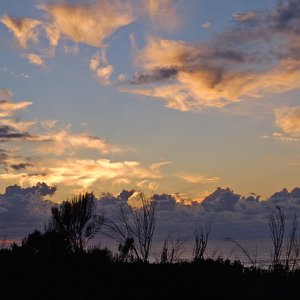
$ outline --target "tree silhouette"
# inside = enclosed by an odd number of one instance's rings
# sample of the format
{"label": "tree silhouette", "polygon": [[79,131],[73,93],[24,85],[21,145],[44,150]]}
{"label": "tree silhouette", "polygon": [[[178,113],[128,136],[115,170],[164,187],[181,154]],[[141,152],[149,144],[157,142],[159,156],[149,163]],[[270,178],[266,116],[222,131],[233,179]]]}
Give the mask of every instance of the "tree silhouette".
{"label": "tree silhouette", "polygon": [[279,205],[275,205],[275,209],[269,213],[269,227],[272,244],[273,248],[272,253],[272,266],[273,270],[278,270],[282,268],[281,260],[281,256],[284,238],[285,228],[285,216],[280,206]]}
{"label": "tree silhouette", "polygon": [[65,255],[69,254],[71,250],[71,246],[69,242],[64,237],[64,235],[54,231],[47,231],[43,233],[38,230],[33,231],[35,232],[29,234],[27,237],[22,240],[22,248],[29,253],[35,255],[57,256],[61,255]]}
{"label": "tree silhouette", "polygon": [[58,207],[51,208],[52,216],[47,228],[46,231],[53,231],[62,235],[68,242],[71,246],[72,251],[77,252],[77,251],[82,252],[88,243],[100,230],[103,224],[103,217],[95,214],[96,207],[93,193],[87,193],[81,194],[77,197],[76,196],[70,201],[65,201]]}
{"label": "tree silhouette", "polygon": [[155,211],[155,203],[150,199],[146,198],[144,194],[140,193],[135,201],[139,204],[135,206],[129,206],[119,205],[118,220],[116,221],[106,218],[104,222],[105,234],[115,240],[120,244],[119,249],[123,258],[125,254],[134,254],[136,260],[141,260],[144,262],[148,262],[156,222]]}
{"label": "tree silhouette", "polygon": [[204,228],[200,225],[199,225],[195,228],[194,237],[195,237],[193,251],[193,260],[195,261],[199,261],[204,259],[204,254],[207,246],[208,240],[210,234],[211,228],[211,223],[209,222],[210,223],[206,224]]}
{"label": "tree silhouette", "polygon": [[178,236],[175,241],[174,238],[173,240],[172,234],[168,234],[164,241],[163,248],[161,249],[160,256],[160,263],[163,264],[172,264],[172,263],[180,261],[181,257],[184,253],[185,249],[184,249],[186,241]]}

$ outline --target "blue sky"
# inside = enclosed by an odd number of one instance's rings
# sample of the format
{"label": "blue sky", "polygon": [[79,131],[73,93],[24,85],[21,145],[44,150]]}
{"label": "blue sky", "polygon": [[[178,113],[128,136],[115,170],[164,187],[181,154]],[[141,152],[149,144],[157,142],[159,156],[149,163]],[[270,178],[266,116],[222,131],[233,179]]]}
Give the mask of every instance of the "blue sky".
{"label": "blue sky", "polygon": [[300,46],[300,36],[296,28],[300,21],[300,6],[295,0],[283,1],[282,7],[275,1],[239,1],[235,0],[217,1],[174,1],[168,0],[134,1],[33,1],[2,0],[0,4],[1,19],[0,64],[1,99],[0,110],[0,158],[0,189],[12,184],[30,186],[42,181],[58,187],[55,199],[60,200],[82,190],[117,193],[124,188],[132,188],[151,192],[180,193],[181,197],[200,200],[219,186],[229,186],[243,196],[253,192],[266,197],[285,186],[290,189],[299,185],[299,154],[300,120],[299,91],[300,61],[296,54]]}

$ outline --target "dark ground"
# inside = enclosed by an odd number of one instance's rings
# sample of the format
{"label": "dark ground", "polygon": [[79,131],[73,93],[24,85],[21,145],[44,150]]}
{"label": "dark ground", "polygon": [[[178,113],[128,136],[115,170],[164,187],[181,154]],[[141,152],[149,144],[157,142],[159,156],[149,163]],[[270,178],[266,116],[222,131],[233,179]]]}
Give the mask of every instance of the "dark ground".
{"label": "dark ground", "polygon": [[246,269],[239,263],[220,260],[208,260],[195,263],[167,264],[152,264],[112,262],[110,257],[100,252],[85,254],[78,254],[56,257],[41,256],[32,254],[7,250],[0,250],[0,289],[0,299],[128,299],[261,299],[300,299],[300,272],[274,272]]}

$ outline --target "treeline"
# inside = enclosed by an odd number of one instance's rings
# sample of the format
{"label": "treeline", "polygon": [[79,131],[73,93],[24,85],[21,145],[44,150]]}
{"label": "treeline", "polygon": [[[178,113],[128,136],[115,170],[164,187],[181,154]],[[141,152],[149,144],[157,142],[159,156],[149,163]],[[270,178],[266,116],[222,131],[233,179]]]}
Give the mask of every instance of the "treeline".
{"label": "treeline", "polygon": [[[244,253],[252,267],[246,267],[239,261],[231,261],[219,257],[212,259],[205,255],[211,229],[211,223],[196,227],[194,232],[193,257],[188,261],[181,258],[183,241],[167,236],[156,262],[151,261],[151,248],[155,231],[156,219],[154,202],[141,194],[135,206],[121,205],[114,221],[97,212],[93,194],[85,193],[52,208],[50,220],[45,226],[43,231],[36,230],[23,239],[21,245],[14,243],[8,248],[4,247],[0,250],[0,275],[1,295],[6,299],[130,299],[220,299],[228,296],[232,299],[298,299],[300,294],[300,274],[298,263],[300,249],[297,231],[297,219],[295,215],[289,231],[286,230],[285,216],[280,206],[275,206],[269,217],[269,226],[272,245],[271,266],[267,269],[260,269],[255,259],[238,241],[232,240]],[[90,247],[89,242],[100,232],[118,243],[118,250],[113,253],[110,249],[99,246]]]}

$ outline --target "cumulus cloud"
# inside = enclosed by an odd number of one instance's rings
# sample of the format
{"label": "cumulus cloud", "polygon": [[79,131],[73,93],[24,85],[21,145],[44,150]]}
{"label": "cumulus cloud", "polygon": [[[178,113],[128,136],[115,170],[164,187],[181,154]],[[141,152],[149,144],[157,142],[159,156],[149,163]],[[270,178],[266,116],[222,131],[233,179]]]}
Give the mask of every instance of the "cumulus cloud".
{"label": "cumulus cloud", "polygon": [[76,43],[84,43],[91,46],[98,47],[102,47],[106,38],[107,38],[120,27],[130,24],[134,19],[131,7],[128,5],[119,1],[98,0],[91,4],[60,4],[56,3],[52,4],[40,4],[39,8],[45,11],[49,17],[53,26],[59,31],[62,36]]}
{"label": "cumulus cloud", "polygon": [[46,200],[46,197],[51,197],[56,191],[56,187],[51,187],[44,183],[38,183],[35,185],[30,187],[24,188],[16,185],[12,186],[8,186],[3,194],[0,194],[0,234],[4,237],[20,239],[30,232],[37,228],[42,228],[50,215],[50,209],[54,204],[48,200]]}
{"label": "cumulus cloud", "polygon": [[[222,238],[230,236],[235,239],[241,238],[268,238],[268,217],[274,205],[280,205],[286,216],[287,226],[292,219],[293,215],[300,212],[300,188],[296,188],[290,191],[286,189],[275,193],[269,198],[262,201],[255,195],[244,197],[235,193],[230,189],[217,188],[214,192],[209,195],[200,203],[193,201],[186,204],[182,201],[177,201],[175,196],[164,194],[155,194],[149,197],[155,202],[156,212],[156,223],[155,242],[162,241],[168,234],[173,232],[177,236],[181,236],[189,240],[194,230],[196,225],[211,222],[212,226],[212,238]],[[0,235],[10,237],[22,237],[34,229],[39,227],[48,219],[53,203],[44,199],[51,197],[56,191],[56,187],[43,183],[39,183],[24,189],[16,185],[7,187],[4,193],[0,195]],[[126,208],[130,205],[135,205],[140,193],[134,190],[124,190],[117,196],[103,192],[96,200],[98,214],[102,213],[108,218],[118,221],[118,213],[120,205]]]}
{"label": "cumulus cloud", "polygon": [[[280,205],[286,216],[287,226],[292,219],[294,212],[300,212],[300,189],[296,188],[289,192],[285,189],[280,192],[275,193],[268,199],[261,201],[257,195],[251,195],[244,197],[235,193],[230,189],[217,188],[214,192],[208,195],[203,202],[177,200],[180,195],[156,194],[150,197],[155,202],[156,212],[156,223],[155,242],[163,240],[167,234],[172,233],[190,240],[196,225],[200,224],[202,225],[207,224],[210,220],[212,227],[212,238],[219,238],[231,237],[235,239],[244,238],[264,238],[268,237],[268,217],[275,204]],[[108,217],[117,221],[117,213],[120,205],[132,205],[130,199],[138,194],[133,191],[123,191],[120,195],[116,196],[109,194],[104,194],[99,198],[98,205],[98,209]]]}
{"label": "cumulus cloud", "polygon": [[126,87],[122,86],[122,91],[157,98],[165,101],[167,107],[184,111],[197,110],[209,107],[222,108],[229,104],[252,98],[260,98],[277,93],[283,93],[300,87],[299,81],[300,75],[300,62],[299,58],[300,38],[299,31],[297,26],[300,19],[300,4],[296,1],[291,0],[280,2],[275,9],[259,12],[249,12],[235,14],[236,23],[234,27],[222,32],[206,43],[200,43],[190,44],[183,41],[163,39],[159,37],[148,36],[147,44],[142,50],[135,49],[135,60],[140,69],[128,81],[129,85]]}
{"label": "cumulus cloud", "polygon": [[0,22],[4,24],[13,34],[17,40],[21,48],[27,48],[27,44],[30,40],[31,41],[35,43],[38,41],[38,32],[37,28],[40,24],[41,26],[41,21],[33,19],[27,18],[16,18],[9,16],[3,16],[0,20]]}

